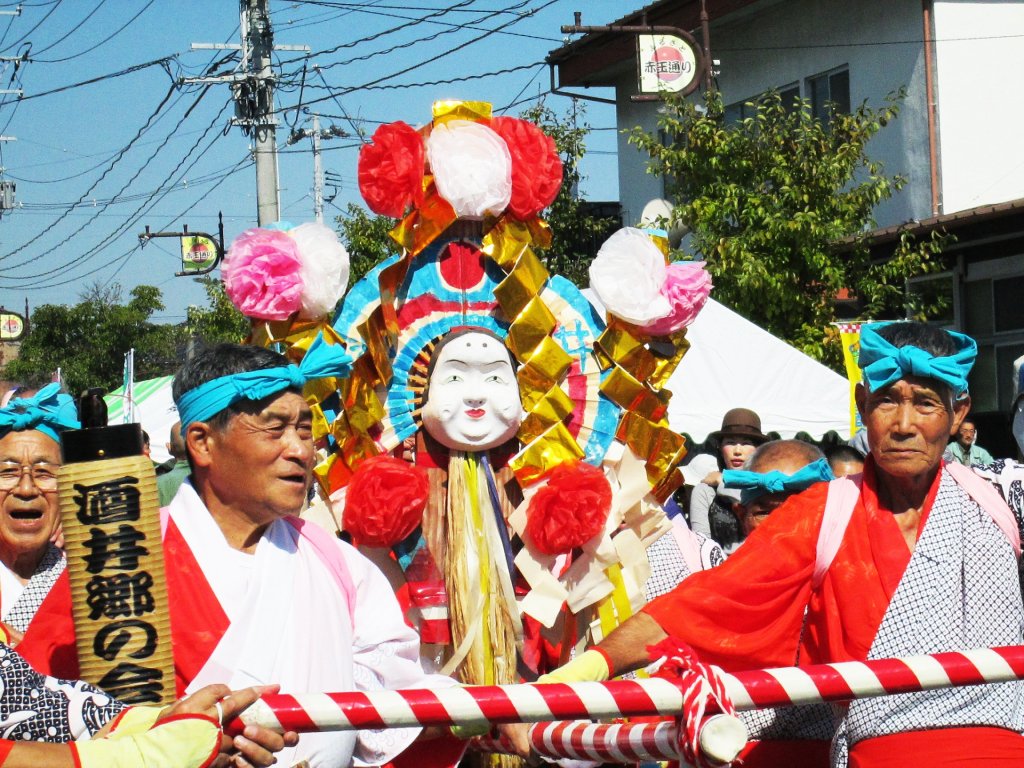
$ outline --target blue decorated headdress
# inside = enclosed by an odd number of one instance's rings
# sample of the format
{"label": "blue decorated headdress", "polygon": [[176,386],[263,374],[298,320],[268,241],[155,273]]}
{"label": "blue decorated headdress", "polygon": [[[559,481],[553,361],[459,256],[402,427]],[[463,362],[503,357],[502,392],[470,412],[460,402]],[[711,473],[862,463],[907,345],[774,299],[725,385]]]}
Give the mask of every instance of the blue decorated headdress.
{"label": "blue decorated headdress", "polygon": [[60,391],[60,385],[52,382],[30,397],[12,399],[5,408],[0,408],[0,438],[13,431],[37,430],[59,442],[61,432],[67,429],[79,429],[80,425],[74,400],[69,394]]}
{"label": "blue decorated headdress", "polygon": [[896,347],[880,335],[877,331],[891,323],[877,323],[861,327],[859,361],[864,379],[871,391],[878,391],[907,376],[935,379],[952,388],[954,397],[958,397],[968,389],[968,377],[977,355],[977,345],[973,338],[956,332],[947,332],[959,348],[953,355],[939,357],[912,345]]}
{"label": "blue decorated headdress", "polygon": [[300,388],[311,379],[346,376],[351,368],[352,358],[343,345],[326,343],[322,335],[318,335],[309,348],[299,365],[290,365],[237,373],[216,378],[184,393],[176,403],[181,423],[181,434],[185,434],[189,425],[198,421],[206,421],[240,400],[257,401],[290,388]]}

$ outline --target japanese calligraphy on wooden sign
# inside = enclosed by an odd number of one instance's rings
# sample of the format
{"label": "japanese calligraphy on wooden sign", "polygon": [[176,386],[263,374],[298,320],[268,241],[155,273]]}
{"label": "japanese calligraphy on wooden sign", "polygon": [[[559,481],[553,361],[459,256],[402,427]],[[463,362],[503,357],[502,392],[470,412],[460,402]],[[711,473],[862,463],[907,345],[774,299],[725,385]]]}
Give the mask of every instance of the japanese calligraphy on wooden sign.
{"label": "japanese calligraphy on wooden sign", "polygon": [[175,697],[174,673],[156,481],[151,462],[144,455],[114,459],[66,464],[61,468],[58,482],[81,676],[124,702],[134,704],[170,703]]}

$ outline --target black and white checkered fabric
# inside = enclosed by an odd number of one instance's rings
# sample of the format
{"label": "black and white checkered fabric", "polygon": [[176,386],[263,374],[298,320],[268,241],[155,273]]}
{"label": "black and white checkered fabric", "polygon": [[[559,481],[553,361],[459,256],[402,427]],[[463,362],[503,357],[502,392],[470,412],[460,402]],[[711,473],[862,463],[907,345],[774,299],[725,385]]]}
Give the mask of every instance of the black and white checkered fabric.
{"label": "black and white checkered fabric", "polygon": [[93,735],[127,706],[102,691],[84,682],[63,681],[37,673],[20,655],[5,644],[0,643],[0,738],[16,741],[66,742]]}
{"label": "black and white checkered fabric", "polygon": [[[647,602],[670,591],[691,573],[673,533],[669,532],[663,535],[647,548],[647,555],[652,573],[643,586]],[[703,571],[724,563],[725,556],[721,548],[713,541],[696,532],[691,532],[700,542],[700,556]]]}
{"label": "black and white checkered fabric", "polygon": [[67,565],[62,551],[50,543],[48,548],[34,573],[5,619],[5,623],[22,632],[26,631],[32,619]]}
{"label": "black and white checkered fabric", "polygon": [[[1024,615],[1017,563],[1011,546],[992,518],[944,471],[937,497],[912,558],[888,608],[868,656],[872,659],[906,656],[1022,643]],[[833,767],[846,766],[849,746],[863,739],[909,731],[972,725],[989,725],[1024,731],[1024,683],[966,687],[860,700],[852,704],[833,744]],[[1024,467],[1011,462],[1001,462],[978,473],[996,482],[1020,520]]]}

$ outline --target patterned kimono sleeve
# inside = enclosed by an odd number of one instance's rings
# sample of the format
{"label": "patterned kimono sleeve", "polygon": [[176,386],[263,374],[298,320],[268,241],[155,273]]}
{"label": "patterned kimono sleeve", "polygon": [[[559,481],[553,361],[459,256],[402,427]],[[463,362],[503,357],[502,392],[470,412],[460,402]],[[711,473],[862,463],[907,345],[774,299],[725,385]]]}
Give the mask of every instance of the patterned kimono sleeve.
{"label": "patterned kimono sleeve", "polygon": [[1022,541],[1024,541],[1024,464],[1008,459],[998,459],[987,465],[974,467],[974,472],[992,483],[999,490],[1007,504],[1016,516],[1021,534]]}
{"label": "patterned kimono sleeve", "polygon": [[68,681],[46,676],[36,671],[15,651],[0,642],[0,739],[19,741],[29,740],[59,743],[89,738],[127,707],[101,690],[81,681]]}
{"label": "patterned kimono sleeve", "polygon": [[[998,459],[983,467],[974,467],[975,473],[983,477],[996,486],[1016,518],[1021,539],[1024,543],[1024,464],[1008,459]],[[1018,563],[1018,573],[1021,585],[1021,592],[1024,597],[1024,558],[1019,558]]]}

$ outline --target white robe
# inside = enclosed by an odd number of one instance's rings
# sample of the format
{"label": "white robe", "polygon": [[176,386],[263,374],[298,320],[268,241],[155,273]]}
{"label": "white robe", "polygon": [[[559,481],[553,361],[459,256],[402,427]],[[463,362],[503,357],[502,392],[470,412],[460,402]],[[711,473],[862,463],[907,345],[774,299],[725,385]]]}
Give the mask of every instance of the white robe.
{"label": "white robe", "polygon": [[[231,623],[214,652],[188,688],[190,693],[210,683],[225,683],[233,689],[258,684],[280,684],[284,693],[352,691],[452,686],[452,679],[424,673],[419,662],[419,637],[404,623],[401,611],[385,576],[353,548],[337,540],[355,588],[356,602],[351,619],[348,601],[320,558],[287,520],[276,520],[267,529],[252,555],[233,550],[189,482],[185,481],[167,511],[187,543]],[[389,761],[411,743],[420,729],[303,734],[298,747],[278,753],[278,764],[288,767],[306,759],[312,768],[327,768],[355,764],[376,765]]]}

